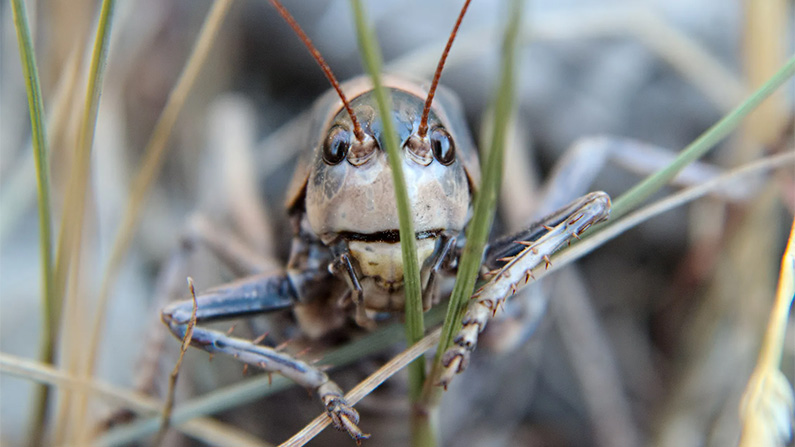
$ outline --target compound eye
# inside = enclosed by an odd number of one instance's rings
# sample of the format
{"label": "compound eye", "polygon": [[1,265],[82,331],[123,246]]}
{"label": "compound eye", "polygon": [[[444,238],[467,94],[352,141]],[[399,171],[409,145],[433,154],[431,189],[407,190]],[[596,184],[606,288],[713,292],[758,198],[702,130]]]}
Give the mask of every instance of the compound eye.
{"label": "compound eye", "polygon": [[444,128],[438,127],[432,130],[430,135],[431,147],[435,158],[443,165],[451,165],[455,160],[455,145],[450,134],[444,129]]}
{"label": "compound eye", "polygon": [[346,157],[351,145],[351,134],[348,130],[341,126],[333,126],[330,130],[326,139],[323,145],[323,154],[322,154],[324,162],[330,165],[335,165],[341,162]]}

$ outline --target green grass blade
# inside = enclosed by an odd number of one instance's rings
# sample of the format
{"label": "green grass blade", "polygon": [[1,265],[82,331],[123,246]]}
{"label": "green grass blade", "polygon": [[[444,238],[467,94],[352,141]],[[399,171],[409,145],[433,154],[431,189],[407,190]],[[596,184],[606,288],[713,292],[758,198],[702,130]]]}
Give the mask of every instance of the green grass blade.
{"label": "green grass blade", "polygon": [[[509,19],[503,39],[500,68],[501,71],[494,108],[492,131],[489,149],[486,157],[482,184],[474,202],[473,216],[467,230],[467,242],[464,248],[442,331],[442,337],[436,353],[434,369],[438,369],[442,354],[450,347],[455,332],[459,329],[464,309],[473,291],[480,267],[481,259],[493,220],[497,202],[502,174],[504,147],[508,125],[514,104],[515,61],[519,26],[521,22],[522,2],[515,0],[511,2]],[[428,390],[437,388],[430,383]]]}
{"label": "green grass blade", "polygon": [[685,167],[702,156],[735,129],[739,123],[761,103],[791,77],[795,74],[795,55],[787,63],[762,86],[736,108],[719,121],[683,150],[677,158],[667,167],[647,178],[614,201],[611,213],[612,220],[625,214],[658,190],[672,179]]}
{"label": "green grass blade", "polygon": [[[16,28],[23,74],[25,79],[31,125],[32,145],[37,180],[42,297],[42,313],[40,349],[40,357],[43,363],[51,364],[54,356],[54,338],[60,318],[54,294],[50,194],[48,154],[49,150],[46,135],[43,101],[32,38],[28,22],[24,1],[20,0],[12,0],[11,4]],[[48,387],[40,386],[35,399],[33,423],[31,428],[33,444],[40,444],[43,437],[46,412],[49,399]]]}
{"label": "green grass blade", "polygon": [[[396,132],[392,121],[387,118],[392,117],[390,99],[381,83],[380,76],[382,60],[375,35],[367,25],[360,0],[352,0],[358,40],[364,64],[373,81],[374,91],[383,123],[386,148],[392,170],[396,194],[396,199],[399,221],[399,230],[404,270],[404,289],[407,301],[405,306],[407,343],[411,346],[424,336],[424,328],[419,266],[417,256],[416,242],[412,216],[406,185],[402,170],[402,160]],[[410,395],[413,402],[419,398],[424,380],[424,360],[421,356],[409,367],[410,381]]]}

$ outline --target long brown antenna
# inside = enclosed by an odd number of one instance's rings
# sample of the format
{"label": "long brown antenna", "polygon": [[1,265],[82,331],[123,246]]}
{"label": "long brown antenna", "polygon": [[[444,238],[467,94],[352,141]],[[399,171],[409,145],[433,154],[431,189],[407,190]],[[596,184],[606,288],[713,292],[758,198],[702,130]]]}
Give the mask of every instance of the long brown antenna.
{"label": "long brown antenna", "polygon": [[345,108],[351,119],[354,128],[353,131],[356,138],[359,142],[363,142],[366,137],[360,126],[357,119],[338,82],[327,63],[312,42],[285,7],[277,0],[270,0],[270,2],[298,36],[310,52],[339,96]]}
{"label": "long brown antenna", "polygon": [[462,8],[452,31],[437,67],[425,104],[418,132],[419,137],[423,139],[426,135],[428,130],[428,119],[431,106],[435,93],[443,68],[452,45],[464,16],[469,6],[471,0],[466,0]]}

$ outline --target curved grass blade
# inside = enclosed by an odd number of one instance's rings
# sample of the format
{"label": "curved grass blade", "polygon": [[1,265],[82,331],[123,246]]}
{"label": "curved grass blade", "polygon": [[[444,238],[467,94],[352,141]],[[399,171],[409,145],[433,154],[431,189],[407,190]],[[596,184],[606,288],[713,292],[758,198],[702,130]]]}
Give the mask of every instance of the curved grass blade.
{"label": "curved grass blade", "polygon": [[[60,318],[59,306],[54,294],[50,194],[48,155],[49,151],[46,135],[43,100],[33,44],[24,1],[20,0],[12,0],[11,4],[16,28],[23,74],[25,79],[31,125],[32,146],[37,179],[42,299],[42,312],[40,350],[40,358],[44,363],[51,364],[54,357],[55,336]],[[46,412],[49,400],[49,392],[47,387],[39,387],[36,392],[31,431],[31,445],[41,444],[45,426]]]}

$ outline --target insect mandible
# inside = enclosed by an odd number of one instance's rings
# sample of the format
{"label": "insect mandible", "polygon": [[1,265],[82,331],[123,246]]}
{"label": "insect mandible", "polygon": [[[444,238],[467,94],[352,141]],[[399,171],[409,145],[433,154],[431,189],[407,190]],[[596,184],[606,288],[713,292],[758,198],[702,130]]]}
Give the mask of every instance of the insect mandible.
{"label": "insect mandible", "polygon": [[[294,227],[290,258],[283,272],[250,276],[197,295],[197,324],[190,343],[211,353],[223,353],[269,372],[275,372],[317,392],[336,429],[347,431],[357,442],[368,437],[359,427],[359,414],[345,399],[341,389],[323,370],[278,350],[201,326],[204,322],[292,309],[301,329],[316,336],[337,328],[352,318],[360,327],[371,328],[377,320],[404,311],[403,270],[392,172],[384,148],[382,119],[395,122],[414,221],[425,311],[439,300],[437,276],[454,273],[480,175],[476,149],[467,129],[457,101],[448,91],[436,88],[442,63],[432,84],[387,75],[382,79],[393,105],[389,118],[379,115],[369,78],[356,78],[321,97],[315,104],[304,134],[306,152],[299,164],[287,195],[287,209]],[[604,192],[588,194],[520,232],[494,241],[485,253],[484,265],[492,270],[485,285],[476,291],[454,346],[444,356],[443,386],[466,366],[480,331],[502,302],[531,281],[532,269],[549,261],[549,255],[609,215],[610,199]],[[186,300],[168,305],[161,313],[162,320],[178,339],[186,336],[194,301]]]}

